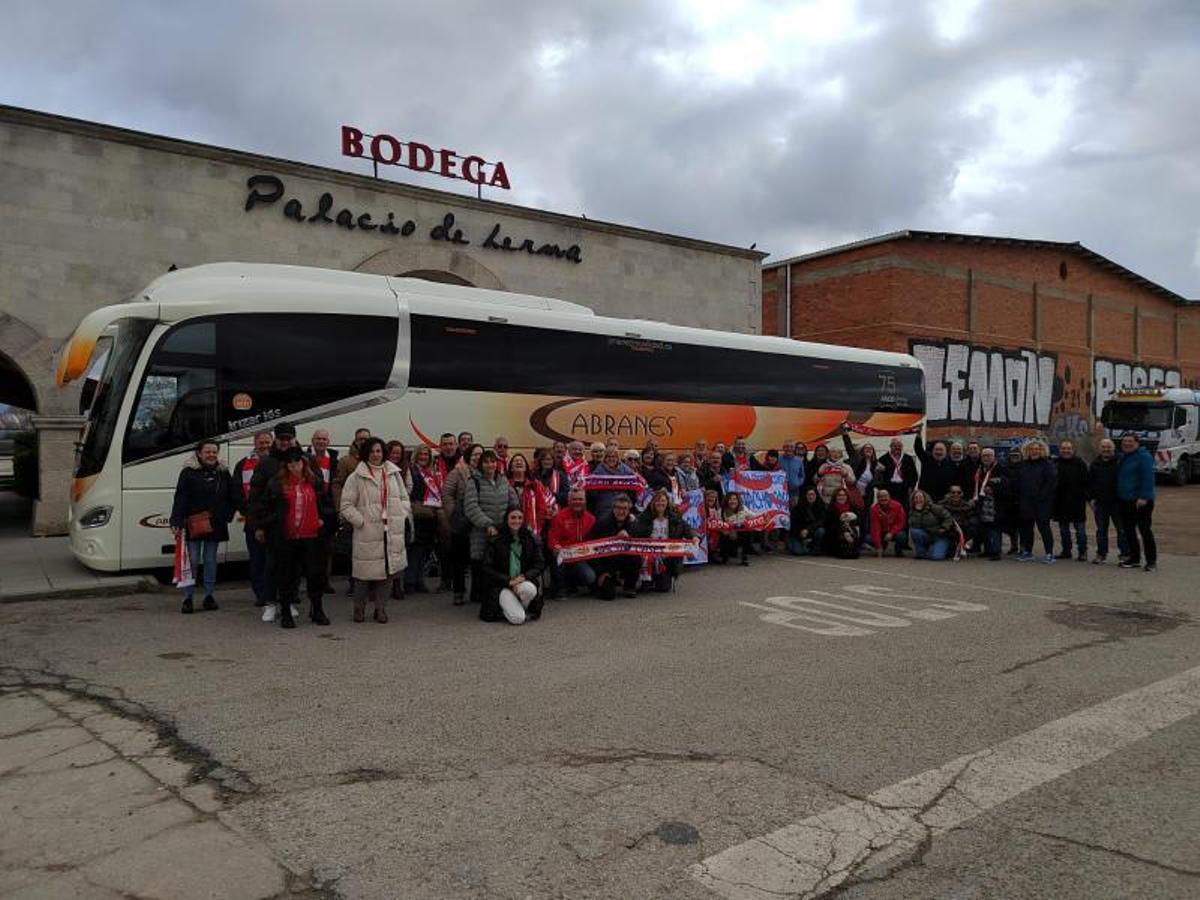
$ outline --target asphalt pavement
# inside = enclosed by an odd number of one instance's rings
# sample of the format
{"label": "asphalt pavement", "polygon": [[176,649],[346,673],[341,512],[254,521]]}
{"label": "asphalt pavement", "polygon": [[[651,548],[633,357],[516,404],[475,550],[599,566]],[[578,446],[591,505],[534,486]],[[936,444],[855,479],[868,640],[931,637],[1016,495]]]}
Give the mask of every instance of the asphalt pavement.
{"label": "asphalt pavement", "polygon": [[[245,588],[219,593],[222,610],[182,617],[169,593],[0,606],[0,681],[13,697],[43,690],[131,705],[127,714],[156,728],[162,747],[190,765],[188,783],[213,783],[222,804],[216,819],[270,859],[294,890],[348,898],[760,898],[786,896],[895,897],[1194,897],[1200,894],[1200,596],[1200,557],[1163,556],[1157,574],[1077,563],[854,561],[773,556],[685,575],[676,593],[610,602],[576,598],[549,603],[541,620],[519,628],[480,622],[441,593],[394,603],[389,624],[352,624],[344,597],[328,604],[334,625],[286,631],[260,622]],[[11,859],[27,838],[0,830],[0,880],[33,877]]]}

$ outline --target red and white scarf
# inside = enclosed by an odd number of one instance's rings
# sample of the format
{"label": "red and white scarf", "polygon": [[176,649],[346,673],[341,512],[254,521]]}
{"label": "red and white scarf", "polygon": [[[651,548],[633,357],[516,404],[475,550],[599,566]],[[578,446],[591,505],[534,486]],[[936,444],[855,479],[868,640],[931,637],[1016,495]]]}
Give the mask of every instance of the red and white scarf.
{"label": "red and white scarf", "polygon": [[244,499],[249,499],[250,490],[254,472],[259,460],[257,453],[252,453],[243,460],[241,474]]}
{"label": "red and white scarf", "polygon": [[443,479],[434,467],[417,466],[416,469],[424,483],[425,489],[424,498],[421,502],[426,506],[439,508],[443,506],[442,495]]}

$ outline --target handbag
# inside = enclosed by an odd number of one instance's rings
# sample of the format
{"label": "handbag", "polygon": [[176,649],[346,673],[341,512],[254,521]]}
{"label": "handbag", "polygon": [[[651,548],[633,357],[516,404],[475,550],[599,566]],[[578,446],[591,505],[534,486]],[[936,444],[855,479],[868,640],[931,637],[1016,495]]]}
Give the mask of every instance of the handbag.
{"label": "handbag", "polygon": [[185,527],[189,539],[198,540],[210,537],[214,533],[211,512],[205,511],[186,516]]}

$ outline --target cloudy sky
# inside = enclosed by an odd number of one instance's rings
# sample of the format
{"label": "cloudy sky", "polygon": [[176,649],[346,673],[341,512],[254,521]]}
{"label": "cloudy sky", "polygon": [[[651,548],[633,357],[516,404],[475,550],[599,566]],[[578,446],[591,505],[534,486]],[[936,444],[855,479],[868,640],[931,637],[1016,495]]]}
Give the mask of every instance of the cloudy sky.
{"label": "cloudy sky", "polygon": [[1198,0],[812,0],[805,2],[521,0],[517,2],[310,2],[306,0],[179,3],[162,0],[7,0],[0,38],[0,102],[343,168],[367,168],[338,155],[342,122],[505,161],[514,190],[493,192],[497,199],[767,250],[780,257],[902,228],[921,228],[1081,242],[1185,296],[1200,298],[1200,7]]}

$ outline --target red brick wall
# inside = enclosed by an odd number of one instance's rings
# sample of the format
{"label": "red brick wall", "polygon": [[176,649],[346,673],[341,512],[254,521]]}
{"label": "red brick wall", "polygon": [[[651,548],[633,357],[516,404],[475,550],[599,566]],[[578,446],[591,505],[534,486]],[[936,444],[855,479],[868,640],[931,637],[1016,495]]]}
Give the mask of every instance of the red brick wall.
{"label": "red brick wall", "polygon": [[[912,342],[919,342],[930,359],[951,365],[945,370],[957,397],[968,374],[953,367],[974,364],[976,386],[986,372],[1033,367],[1043,375],[1053,358],[1052,394],[1041,393],[1025,412],[1036,411],[1035,420],[1018,422],[979,418],[1020,411],[1021,404],[998,405],[994,392],[984,395],[972,416],[930,427],[933,432],[983,436],[1044,433],[1055,439],[1071,436],[1087,445],[1096,432],[1097,375],[1110,376],[1119,362],[1179,371],[1182,383],[1200,384],[1200,305],[1186,308],[1078,253],[1061,249],[900,239],[791,264],[791,331],[796,339],[909,352]],[[763,280],[763,333],[775,334],[784,284],[784,269],[766,269]],[[1176,316],[1183,320],[1176,345]],[[962,413],[962,399],[955,399],[956,411]],[[970,299],[974,293],[973,321]]]}

